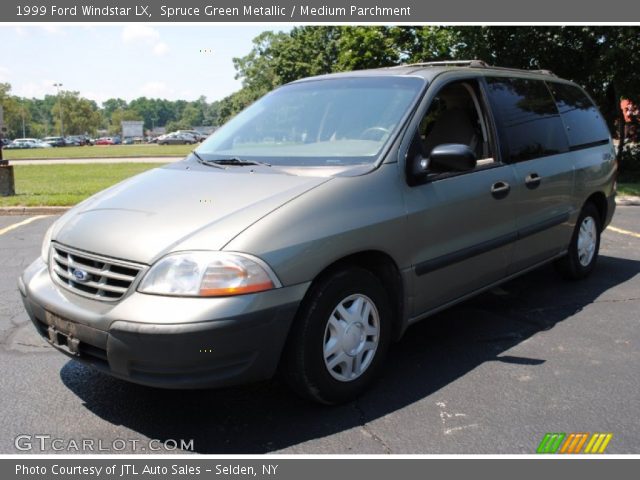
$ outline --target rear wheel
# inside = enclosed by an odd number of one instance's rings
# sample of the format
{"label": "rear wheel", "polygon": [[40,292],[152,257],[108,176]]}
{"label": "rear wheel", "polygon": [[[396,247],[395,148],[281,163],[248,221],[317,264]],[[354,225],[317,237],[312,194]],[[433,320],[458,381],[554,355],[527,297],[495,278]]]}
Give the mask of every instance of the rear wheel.
{"label": "rear wheel", "polygon": [[563,276],[569,279],[575,280],[584,278],[590,274],[595,267],[599,251],[601,228],[601,221],[599,213],[596,207],[591,203],[587,203],[583,208],[578,219],[571,241],[567,255],[556,262],[556,266]]}
{"label": "rear wheel", "polygon": [[370,271],[357,267],[349,267],[338,271],[326,277],[314,285],[302,305],[287,343],[282,367],[286,380],[295,391],[303,396],[325,404],[334,404],[352,400],[365,390],[378,374],[389,346],[391,319],[391,308],[387,294],[378,280]]}

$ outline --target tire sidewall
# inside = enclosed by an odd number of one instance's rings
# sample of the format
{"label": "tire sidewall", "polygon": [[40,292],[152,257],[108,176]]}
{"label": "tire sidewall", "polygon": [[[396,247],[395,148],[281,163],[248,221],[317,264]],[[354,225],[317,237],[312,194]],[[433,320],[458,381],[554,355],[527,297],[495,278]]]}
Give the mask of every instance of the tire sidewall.
{"label": "tire sidewall", "polygon": [[[574,231],[569,252],[569,258],[572,270],[576,278],[584,278],[592,272],[596,265],[599,251],[601,236],[601,220],[598,211],[592,203],[587,203],[582,210],[578,218]],[[578,252],[578,241],[580,229],[583,222],[586,217],[592,217],[596,226],[596,244],[593,256],[589,264],[584,267],[580,262]]]}
{"label": "tire sidewall", "polygon": [[[391,336],[391,309],[388,295],[376,277],[365,269],[355,267],[339,271],[319,284],[311,296],[310,301],[304,310],[302,319],[306,325],[303,341],[305,345],[302,355],[304,374],[307,379],[316,399],[328,404],[338,403],[354,398],[363,391],[379,372],[387,352]],[[360,293],[370,299],[378,310],[380,330],[378,345],[373,359],[367,370],[357,378],[348,382],[339,381],[332,376],[325,365],[324,354],[324,339],[327,324],[331,315],[340,302],[349,296]]]}

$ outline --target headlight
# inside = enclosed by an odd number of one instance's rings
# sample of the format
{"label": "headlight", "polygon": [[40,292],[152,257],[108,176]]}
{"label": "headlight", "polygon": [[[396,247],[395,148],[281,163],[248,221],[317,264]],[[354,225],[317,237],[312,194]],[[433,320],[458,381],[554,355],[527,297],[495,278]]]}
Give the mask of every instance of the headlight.
{"label": "headlight", "polygon": [[41,248],[41,257],[44,262],[48,265],[49,256],[49,252],[51,244],[52,236],[53,229],[55,224],[52,224],[48,229],[45,234]]}
{"label": "headlight", "polygon": [[227,296],[259,292],[280,287],[280,282],[272,271],[261,259],[245,254],[222,252],[195,251],[170,254],[156,262],[145,275],[138,289],[142,293],[178,296],[197,296],[201,297],[222,296]]}

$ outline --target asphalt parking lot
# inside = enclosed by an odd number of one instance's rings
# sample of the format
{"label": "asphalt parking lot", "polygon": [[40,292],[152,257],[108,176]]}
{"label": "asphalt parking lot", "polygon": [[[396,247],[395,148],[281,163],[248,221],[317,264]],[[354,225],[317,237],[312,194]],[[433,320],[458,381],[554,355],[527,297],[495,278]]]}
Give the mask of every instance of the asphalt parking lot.
{"label": "asphalt parking lot", "polygon": [[[15,282],[19,274],[39,253],[44,231],[57,218],[0,217],[0,399],[0,453],[19,453],[14,444],[17,435],[46,435],[67,440],[90,438],[111,446],[114,439],[132,439],[143,443],[150,439],[192,439],[196,453],[320,453],[343,454],[370,453],[533,453],[546,432],[611,432],[613,436],[606,453],[640,453],[640,207],[618,207],[612,228],[604,232],[598,267],[590,279],[575,283],[563,281],[550,266],[528,274],[412,327],[402,341],[393,347],[382,379],[360,400],[340,407],[321,407],[298,399],[277,381],[218,391],[164,391],[129,384],[92,371],[60,354],[38,337],[22,306]],[[30,220],[14,229],[6,228]],[[123,451],[132,453],[131,443]]]}

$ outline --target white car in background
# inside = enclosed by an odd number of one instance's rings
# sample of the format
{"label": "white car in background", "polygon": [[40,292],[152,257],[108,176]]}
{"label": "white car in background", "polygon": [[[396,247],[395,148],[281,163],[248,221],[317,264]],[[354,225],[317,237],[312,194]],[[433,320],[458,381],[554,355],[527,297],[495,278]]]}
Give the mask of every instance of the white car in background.
{"label": "white car in background", "polygon": [[14,149],[37,148],[51,148],[51,145],[44,142],[39,139],[31,138],[18,138],[20,139],[15,139],[5,148]]}

